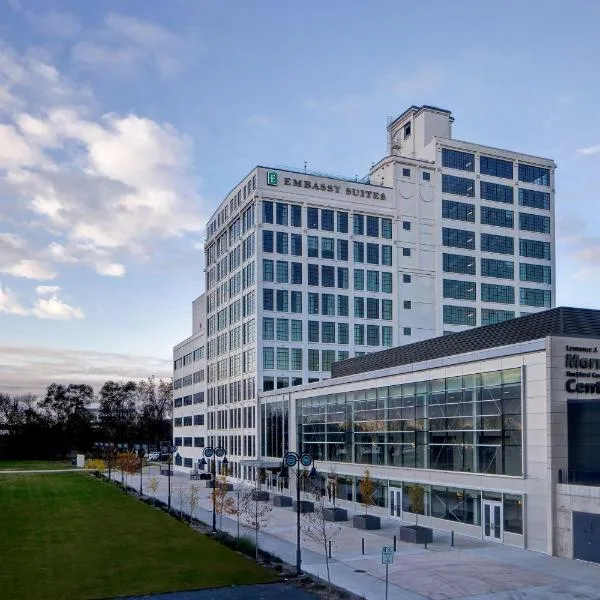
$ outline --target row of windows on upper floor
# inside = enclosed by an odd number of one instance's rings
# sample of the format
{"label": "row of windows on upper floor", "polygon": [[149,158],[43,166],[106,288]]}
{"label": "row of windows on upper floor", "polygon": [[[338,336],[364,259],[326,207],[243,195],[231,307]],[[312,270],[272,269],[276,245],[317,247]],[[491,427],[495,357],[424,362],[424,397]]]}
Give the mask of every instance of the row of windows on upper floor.
{"label": "row of windows on upper floor", "polygon": [[[477,301],[477,286],[476,282],[470,281],[443,279],[443,298],[448,299]],[[504,304],[515,304],[515,290],[514,286],[482,283],[480,285],[480,298],[482,302],[486,302]],[[549,306],[551,292],[548,290],[541,290],[529,288],[520,288],[520,301],[522,305],[535,306]]]}
{"label": "row of windows on upper floor", "polygon": [[173,399],[174,408],[179,408],[183,406],[187,406],[204,402],[204,392],[200,392],[180,397]]}
{"label": "row of windows on upper floor", "polygon": [[256,175],[253,175],[232,196],[229,201],[219,212],[216,218],[207,225],[207,239],[209,238],[232,216],[242,203],[250,197],[252,191],[256,190]]}
{"label": "row of windows on upper floor", "polygon": [[[486,258],[481,258],[480,265],[480,275],[484,277],[488,277],[514,280],[515,276],[514,269],[514,262],[510,261]],[[443,253],[443,271],[447,273],[453,273],[467,275],[476,275],[476,259],[472,256]],[[548,284],[552,284],[552,278],[551,267],[548,265],[528,263],[519,263],[519,279],[522,281]]]}
{"label": "row of windows on upper floor", "polygon": [[[203,448],[205,445],[205,437],[178,437],[174,437],[174,445],[177,447],[192,447]],[[182,458],[178,453],[175,458],[175,464],[179,466],[184,466],[192,469],[193,463],[193,458]]]}
{"label": "row of windows on upper floor", "polygon": [[[275,232],[268,230],[263,230],[262,234],[263,248],[264,253],[275,253],[285,255],[302,256],[303,238],[300,234],[289,234],[285,232]],[[353,241],[353,254],[354,262],[366,262],[372,264],[392,265],[392,245]],[[338,240],[336,245],[334,238],[320,238],[320,245],[318,236],[307,236],[307,253],[309,257],[319,257],[319,244],[321,248],[321,258],[334,260],[336,256],[334,249],[337,249],[338,260],[348,260],[348,240]]]}
{"label": "row of windows on upper floor", "polygon": [[181,417],[177,417],[173,419],[173,426],[176,427],[200,426],[204,425],[204,414],[199,414],[197,415]]}
{"label": "row of windows on upper floor", "polygon": [[[443,323],[447,325],[458,325],[477,326],[477,311],[474,307],[466,306],[443,305]],[[551,303],[550,292],[545,290],[527,290],[521,287],[521,306],[529,306],[539,308],[551,308]],[[486,325],[495,323],[514,318],[516,312],[507,310],[501,310],[481,309],[481,316],[480,325]],[[528,294],[522,294],[525,290]]]}
{"label": "row of windows on upper floor", "polygon": [[255,207],[254,203],[246,208],[229,226],[227,230],[225,230],[213,241],[206,244],[205,251],[205,258],[207,266],[211,265],[240,239],[246,233],[255,226],[256,222]]}
{"label": "row of windows on upper floor", "polygon": [[[485,175],[508,179],[514,179],[514,163],[510,160],[502,159],[481,155],[479,158],[479,173]],[[471,172],[475,172],[475,154],[473,153],[446,148],[442,148],[442,166],[444,167]],[[518,162],[518,180],[522,182],[545,186],[550,186],[550,169],[534,165]]]}
{"label": "row of windows on upper floor", "polygon": [[175,379],[173,382],[173,389],[175,390],[190,385],[203,382],[204,381],[205,373],[204,369],[191,374],[181,378]]}
{"label": "row of windows on upper floor", "polygon": [[194,362],[201,360],[204,356],[204,348],[203,346],[190,353],[188,353],[182,357],[173,361],[173,366],[174,370],[180,369]]}
{"label": "row of windows on upper floor", "polygon": [[[455,229],[442,227],[442,245],[448,247],[462,248],[472,250],[476,250],[476,233],[472,231],[468,230]],[[496,253],[510,255],[514,255],[514,246],[515,238],[508,236],[503,236],[494,234],[480,233],[480,251],[485,252]],[[549,242],[527,239],[519,239],[519,248],[520,256],[525,257],[551,260],[551,246]]]}
{"label": "row of windows on upper floor", "polygon": [[[343,233],[348,233],[349,223],[349,213],[342,211],[336,211],[329,209],[321,209],[314,207],[306,207],[306,225],[308,229],[320,229],[324,231]],[[299,205],[268,201],[264,200],[263,205],[263,223],[275,224],[285,226],[302,227],[302,207]],[[392,219],[383,217],[354,213],[352,217],[353,235],[366,235],[370,237],[381,237],[387,239],[392,239]]]}
{"label": "row of windows on upper floor", "polygon": [[[514,203],[514,187],[485,181],[479,181],[480,194],[479,195],[482,200],[512,204]],[[442,192],[448,194],[475,197],[475,181],[472,179],[444,174],[442,176]],[[551,198],[549,193],[540,191],[523,188],[519,188],[518,193],[518,197],[519,205],[539,209],[550,210],[551,206]]]}
{"label": "row of windows on upper floor", "polygon": [[[480,206],[480,223],[483,224],[507,228],[514,228],[514,211],[506,209],[484,206]],[[475,205],[456,201],[446,200],[442,200],[442,217],[449,219],[475,223]],[[549,216],[536,214],[519,212],[519,230],[540,233],[551,233],[551,220]]]}
{"label": "row of windows on upper floor", "polygon": [[[263,282],[289,283],[295,285],[299,285],[303,284],[303,269],[302,263],[282,261],[275,261],[268,259],[263,259]],[[359,290],[365,290],[365,274],[366,276],[366,290],[376,292],[392,293],[393,283],[392,272],[360,269],[353,269],[353,281],[354,289]],[[337,267],[337,287],[344,289],[349,289],[349,269],[345,267]],[[313,276],[318,279],[318,273],[313,267]]]}

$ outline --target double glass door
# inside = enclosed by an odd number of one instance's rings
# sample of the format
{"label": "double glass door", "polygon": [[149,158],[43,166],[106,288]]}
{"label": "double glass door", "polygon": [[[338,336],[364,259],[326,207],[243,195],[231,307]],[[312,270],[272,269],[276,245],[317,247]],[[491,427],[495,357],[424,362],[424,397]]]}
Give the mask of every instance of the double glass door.
{"label": "double glass door", "polygon": [[497,501],[482,500],[483,512],[483,539],[485,540],[501,542],[503,530],[502,525],[502,503]]}
{"label": "double glass door", "polygon": [[400,518],[402,517],[402,488],[389,487],[389,500],[390,516]]}

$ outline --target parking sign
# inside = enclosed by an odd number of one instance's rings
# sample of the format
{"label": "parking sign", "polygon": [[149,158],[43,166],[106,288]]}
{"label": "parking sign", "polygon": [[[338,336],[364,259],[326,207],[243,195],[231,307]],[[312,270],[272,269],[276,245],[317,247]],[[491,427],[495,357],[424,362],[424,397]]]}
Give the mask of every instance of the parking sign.
{"label": "parking sign", "polygon": [[393,547],[383,547],[382,550],[382,564],[387,564],[385,565],[393,564],[394,551]]}

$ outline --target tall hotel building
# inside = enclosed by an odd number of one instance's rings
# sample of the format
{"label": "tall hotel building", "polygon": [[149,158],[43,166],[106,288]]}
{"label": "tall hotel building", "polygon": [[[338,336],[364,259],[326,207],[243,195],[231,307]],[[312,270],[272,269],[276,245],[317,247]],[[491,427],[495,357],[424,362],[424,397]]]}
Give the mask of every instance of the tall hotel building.
{"label": "tall hotel building", "polygon": [[[388,125],[388,152],[363,180],[343,179],[310,172],[297,172],[256,166],[226,197],[208,223],[205,251],[205,292],[194,304],[193,336],[174,347],[174,438],[179,450],[175,462],[182,468],[196,468],[205,444],[225,446],[236,477],[254,478],[253,460],[260,458],[260,395],[326,379],[334,362],[544,310],[554,306],[554,164],[551,160],[452,139],[452,113],[432,106],[411,107]],[[281,414],[282,427],[287,427],[287,417]]]}

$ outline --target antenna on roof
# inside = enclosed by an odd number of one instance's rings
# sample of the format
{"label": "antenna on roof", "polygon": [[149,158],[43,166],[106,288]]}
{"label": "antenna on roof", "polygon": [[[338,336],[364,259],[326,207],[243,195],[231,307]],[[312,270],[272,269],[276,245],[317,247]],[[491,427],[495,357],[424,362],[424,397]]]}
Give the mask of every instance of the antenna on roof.
{"label": "antenna on roof", "polygon": [[308,173],[307,172],[307,161],[304,161],[304,174]]}

